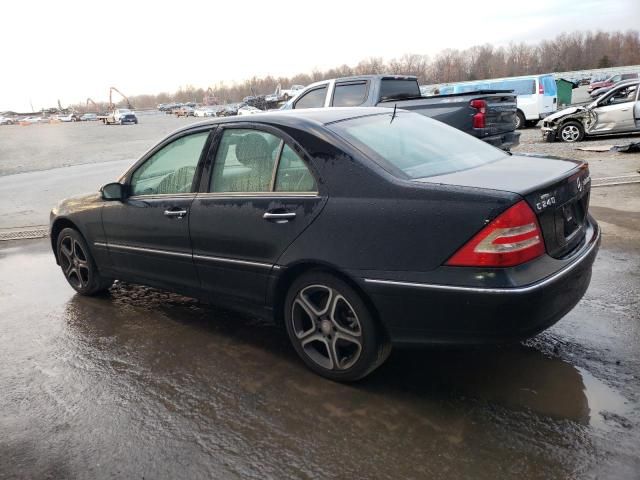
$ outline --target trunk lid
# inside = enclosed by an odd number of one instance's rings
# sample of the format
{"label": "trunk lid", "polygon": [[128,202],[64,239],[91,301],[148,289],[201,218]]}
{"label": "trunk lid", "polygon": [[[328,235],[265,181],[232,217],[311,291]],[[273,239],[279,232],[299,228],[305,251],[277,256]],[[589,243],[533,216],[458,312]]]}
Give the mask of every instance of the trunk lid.
{"label": "trunk lid", "polygon": [[531,155],[514,155],[485,165],[444,175],[423,178],[415,181],[426,183],[432,183],[507,191],[519,194],[525,199],[537,216],[544,238],[547,253],[554,258],[564,257],[581,244],[585,235],[591,183],[588,166],[585,162]]}

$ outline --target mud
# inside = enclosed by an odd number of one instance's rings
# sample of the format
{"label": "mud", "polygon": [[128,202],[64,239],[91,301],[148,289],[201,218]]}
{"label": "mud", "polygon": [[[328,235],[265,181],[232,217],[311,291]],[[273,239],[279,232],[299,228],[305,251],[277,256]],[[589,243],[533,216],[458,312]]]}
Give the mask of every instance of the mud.
{"label": "mud", "polygon": [[640,376],[639,259],[635,245],[621,240],[610,249],[606,243],[596,263],[592,285],[584,300],[552,329],[524,344],[499,347],[395,351],[385,365],[361,383],[349,386],[329,382],[307,371],[289,346],[284,334],[274,325],[222,311],[190,299],[142,287],[117,283],[106,297],[81,298],[68,287],[53,260],[46,240],[0,243],[0,433],[0,478],[389,478],[637,478],[640,467]]}

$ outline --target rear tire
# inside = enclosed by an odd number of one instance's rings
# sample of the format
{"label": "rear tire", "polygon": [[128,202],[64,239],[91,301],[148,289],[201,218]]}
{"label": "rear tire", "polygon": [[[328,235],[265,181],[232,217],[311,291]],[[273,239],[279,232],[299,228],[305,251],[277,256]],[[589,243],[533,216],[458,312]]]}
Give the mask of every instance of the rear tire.
{"label": "rear tire", "polygon": [[515,125],[515,129],[522,129],[526,127],[526,119],[521,111],[518,110],[516,113]]}
{"label": "rear tire", "polygon": [[580,122],[574,121],[568,121],[562,125],[558,132],[558,136],[563,142],[570,143],[574,143],[583,140],[584,136],[584,128]]}
{"label": "rear tire", "polygon": [[113,279],[106,278],[100,275],[90,250],[86,242],[80,233],[76,230],[72,228],[65,228],[59,234],[56,243],[56,249],[58,261],[65,277],[72,288],[82,295],[89,296],[96,295],[107,290],[113,283]]}
{"label": "rear tire", "polygon": [[296,279],[290,287],[285,300],[284,310],[285,324],[288,336],[296,352],[307,366],[316,373],[331,380],[342,382],[352,382],[365,377],[383,363],[390,354],[391,348],[389,341],[360,295],[344,281],[329,273],[321,270],[312,270]]}

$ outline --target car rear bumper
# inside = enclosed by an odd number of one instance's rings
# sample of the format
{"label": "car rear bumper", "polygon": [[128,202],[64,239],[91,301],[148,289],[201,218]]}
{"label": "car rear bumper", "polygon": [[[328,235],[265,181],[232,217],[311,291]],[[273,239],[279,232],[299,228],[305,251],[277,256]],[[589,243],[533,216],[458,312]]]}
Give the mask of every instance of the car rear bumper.
{"label": "car rear bumper", "polygon": [[500,134],[482,138],[482,140],[494,146],[502,149],[507,151],[514,147],[519,146],[520,132],[513,131],[511,132],[507,132]]}
{"label": "car rear bumper", "polygon": [[[530,262],[527,275],[540,275],[536,281],[524,284],[499,287],[472,286],[451,282],[447,284],[424,283],[399,280],[396,274],[393,279],[365,277],[361,279],[361,286],[372,302],[394,344],[467,344],[492,343],[519,340],[530,337],[551,326],[571,310],[583,296],[589,286],[592,268],[600,243],[600,230],[595,222],[591,219],[585,242],[568,260],[562,262],[563,267],[552,273],[545,270],[547,265],[557,261],[548,257]],[[517,272],[503,276],[516,281],[523,276]],[[457,267],[461,277],[469,278],[464,268]]]}

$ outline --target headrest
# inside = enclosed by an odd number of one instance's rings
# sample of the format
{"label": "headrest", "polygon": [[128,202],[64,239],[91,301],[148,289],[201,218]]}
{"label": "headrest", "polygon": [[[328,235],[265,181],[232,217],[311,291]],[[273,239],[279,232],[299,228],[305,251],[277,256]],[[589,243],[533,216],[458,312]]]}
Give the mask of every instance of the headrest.
{"label": "headrest", "polygon": [[271,168],[270,159],[271,150],[269,147],[268,143],[263,136],[257,133],[249,133],[241,138],[237,144],[235,150],[238,161],[247,167],[254,169],[267,168]]}

